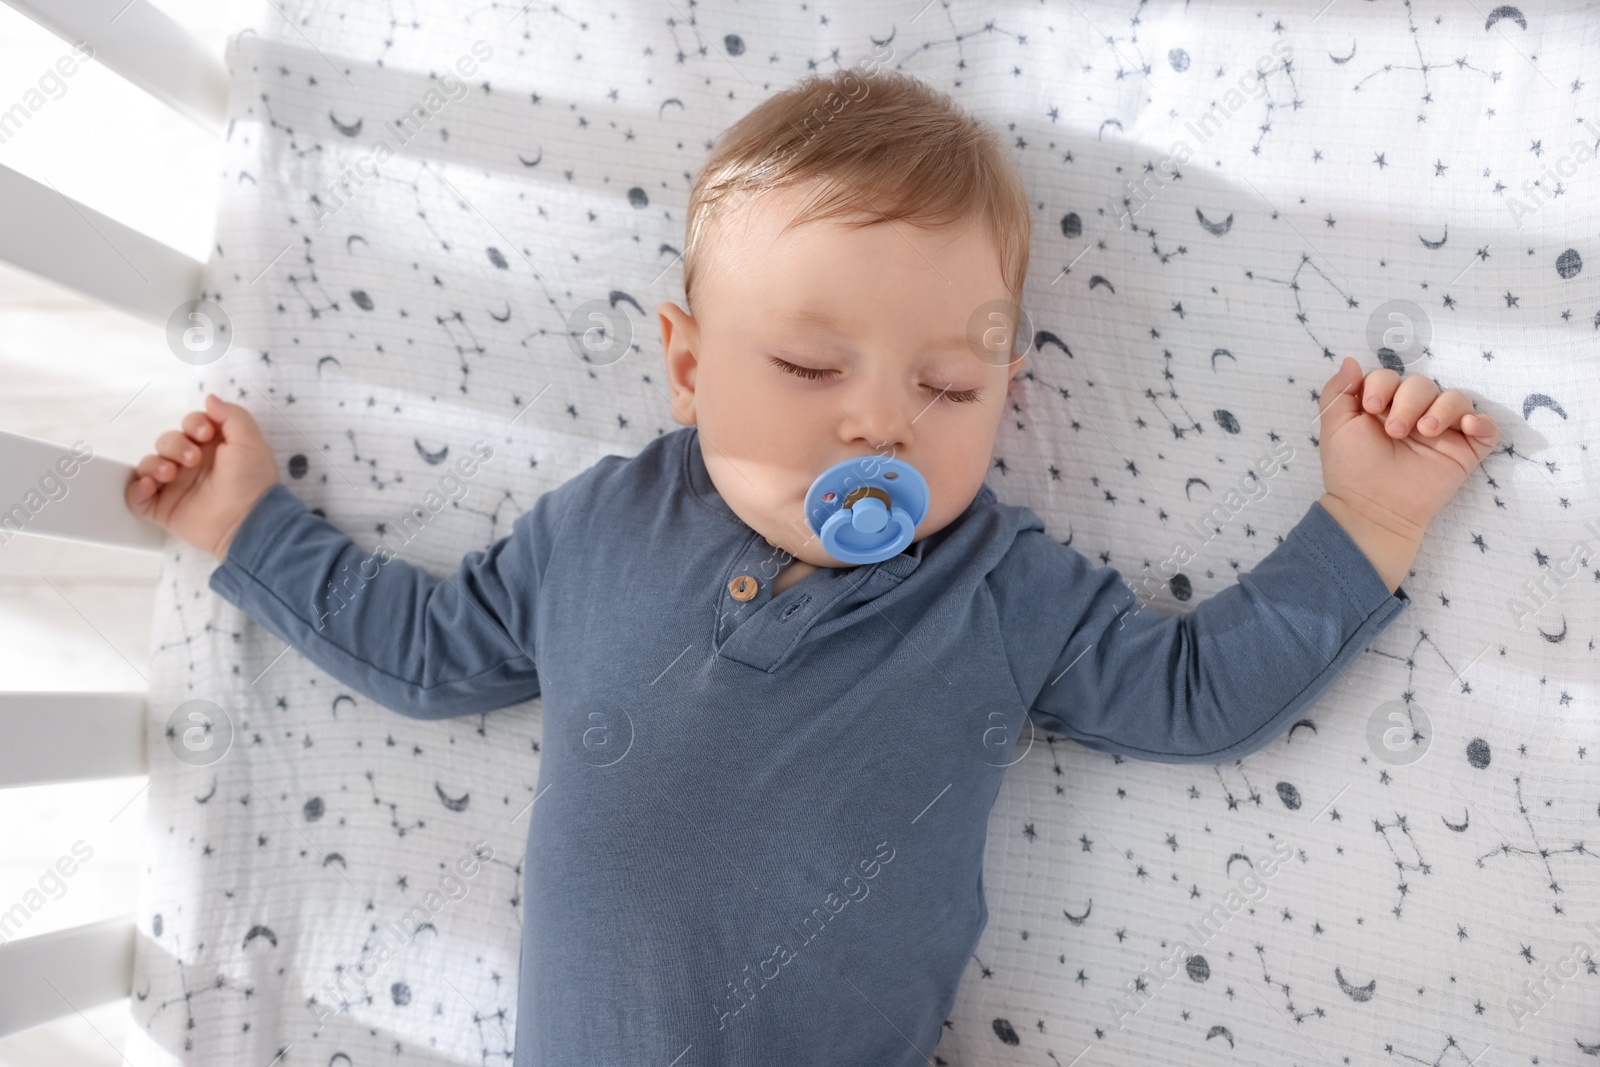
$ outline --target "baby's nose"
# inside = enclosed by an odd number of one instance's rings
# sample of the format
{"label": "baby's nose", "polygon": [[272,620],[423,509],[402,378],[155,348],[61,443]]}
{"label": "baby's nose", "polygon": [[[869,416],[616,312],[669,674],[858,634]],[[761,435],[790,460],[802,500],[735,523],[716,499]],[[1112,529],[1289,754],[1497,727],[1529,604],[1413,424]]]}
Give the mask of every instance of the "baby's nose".
{"label": "baby's nose", "polygon": [[886,402],[873,402],[870,409],[847,415],[841,428],[846,442],[853,446],[860,444],[877,455],[889,457],[904,454],[910,448],[914,431],[913,418]]}

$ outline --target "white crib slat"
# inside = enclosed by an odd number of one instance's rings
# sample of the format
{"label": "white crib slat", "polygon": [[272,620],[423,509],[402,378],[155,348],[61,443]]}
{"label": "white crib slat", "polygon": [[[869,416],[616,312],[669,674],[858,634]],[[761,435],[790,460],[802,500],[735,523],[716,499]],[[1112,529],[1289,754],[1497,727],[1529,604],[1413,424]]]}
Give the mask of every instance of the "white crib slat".
{"label": "white crib slat", "polygon": [[226,121],[229,76],[226,66],[174,20],[145,0],[20,0],[5,0],[9,5],[71,44],[86,40],[93,49],[93,59],[212,132],[220,132]]}
{"label": "white crib slat", "polygon": [[6,216],[0,227],[0,258],[22,269],[78,291],[98,301],[164,326],[178,305],[199,297],[202,265],[179,252],[9,168],[0,165],[0,201]]}
{"label": "white crib slat", "polygon": [[145,731],[146,694],[139,692],[13,692],[0,694],[0,762],[0,788],[145,775],[148,771]]}
{"label": "white crib slat", "polygon": [[[119,547],[159,551],[166,540],[164,528],[129,511],[123,496],[134,467],[93,452],[93,442],[84,441],[77,455],[71,448],[0,430],[0,547],[13,537],[26,534],[55,537]],[[77,457],[85,451],[92,456],[86,463]]]}
{"label": "white crib slat", "polygon": [[136,928],[131,914],[65,930],[11,941],[0,946],[0,1037],[130,995]]}

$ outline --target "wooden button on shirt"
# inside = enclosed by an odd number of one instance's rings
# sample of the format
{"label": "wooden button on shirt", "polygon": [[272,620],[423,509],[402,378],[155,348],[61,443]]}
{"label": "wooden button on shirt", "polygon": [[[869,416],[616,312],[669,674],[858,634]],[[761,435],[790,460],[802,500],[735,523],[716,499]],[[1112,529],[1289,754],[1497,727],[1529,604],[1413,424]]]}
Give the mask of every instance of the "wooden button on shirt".
{"label": "wooden button on shirt", "polygon": [[[869,565],[819,569],[772,596],[773,548],[731,510],[710,481],[694,426],[651,439],[634,457],[608,456],[538,499],[501,540],[466,555],[449,581],[394,557],[336,611],[326,605],[327,574],[362,574],[367,551],[278,483],[247,514],[209,586],[342,683],[399,714],[422,719],[483,714],[542,697],[542,745],[529,824],[520,913],[521,943],[514,1058],[519,1067],[665,1063],[921,1067],[930,1057],[988,913],[980,882],[989,811],[1027,720],[1094,749],[1154,761],[1219,763],[1257,751],[1294,724],[1406,605],[1317,501],[1253,568],[1182,616],[1139,607],[1119,573],[1058,542],[1030,509],[1002,504],[986,485],[957,519],[896,557]],[[489,799],[513,786],[486,781]]]}

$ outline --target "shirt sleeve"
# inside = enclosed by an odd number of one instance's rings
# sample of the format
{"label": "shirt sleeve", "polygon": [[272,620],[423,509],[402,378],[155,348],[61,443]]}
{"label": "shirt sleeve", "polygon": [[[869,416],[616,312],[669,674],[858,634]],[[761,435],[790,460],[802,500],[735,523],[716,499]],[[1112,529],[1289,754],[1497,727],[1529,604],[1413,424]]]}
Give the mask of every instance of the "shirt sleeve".
{"label": "shirt sleeve", "polygon": [[1401,588],[1392,595],[1363,552],[1319,502],[1314,502],[1281,543],[1234,584],[1183,615],[1165,616],[1141,604],[1113,567],[1094,567],[1082,554],[1050,538],[1035,515],[990,577],[1016,685],[1039,724],[1093,749],[1162,762],[1222,762],[1259,750],[1299,719],[1410,600]]}
{"label": "shirt sleeve", "polygon": [[532,699],[540,694],[535,618],[542,582],[580,476],[539,497],[533,508],[514,519],[511,533],[485,549],[467,553],[452,576],[439,577],[394,555],[382,542],[371,552],[306,507],[282,482],[254,503],[236,533],[223,563],[211,575],[208,586],[339,681],[379,703],[411,718],[434,719],[485,712]]}

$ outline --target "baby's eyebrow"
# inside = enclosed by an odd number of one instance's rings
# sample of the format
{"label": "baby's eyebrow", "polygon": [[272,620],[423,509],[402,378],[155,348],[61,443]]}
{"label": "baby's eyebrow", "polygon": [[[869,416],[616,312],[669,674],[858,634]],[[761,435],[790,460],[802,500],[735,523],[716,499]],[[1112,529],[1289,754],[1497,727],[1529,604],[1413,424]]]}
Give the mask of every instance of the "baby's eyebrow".
{"label": "baby's eyebrow", "polygon": [[804,308],[790,312],[785,316],[785,320],[797,324],[811,324],[829,327],[836,327],[840,325],[837,319],[829,313],[820,309],[808,308]]}
{"label": "baby's eyebrow", "polygon": [[[837,318],[827,311],[816,308],[802,308],[780,316],[780,320],[791,325],[808,326],[817,326],[832,330],[842,335],[843,325]],[[965,335],[957,335],[926,345],[927,349],[933,351],[968,351],[968,341]]]}

